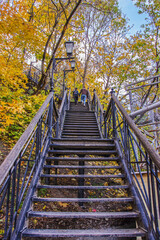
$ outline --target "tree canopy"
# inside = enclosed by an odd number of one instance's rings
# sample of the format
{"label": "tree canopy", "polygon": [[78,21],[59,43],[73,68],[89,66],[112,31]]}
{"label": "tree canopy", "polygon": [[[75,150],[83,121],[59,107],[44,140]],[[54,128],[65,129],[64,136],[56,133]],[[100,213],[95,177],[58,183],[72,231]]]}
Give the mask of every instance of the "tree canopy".
{"label": "tree canopy", "polygon": [[[103,104],[108,103],[108,96],[111,86],[115,88],[117,95],[123,90],[126,83],[131,83],[135,82],[140,78],[144,78],[155,74],[159,74],[160,70],[160,2],[157,0],[134,0],[140,14],[145,12],[148,17],[145,25],[134,35],[129,35],[128,32],[130,28],[128,20],[119,9],[118,0],[112,0],[108,1],[102,0],[56,0],[19,0],[9,1],[1,3],[0,14],[0,59],[1,63],[0,74],[0,89],[1,93],[0,98],[1,103],[0,108],[0,131],[2,138],[11,141],[17,140],[24,129],[45,99],[45,88],[49,83],[49,79],[53,60],[53,56],[58,57],[65,56],[64,42],[71,38],[75,44],[74,52],[76,63],[76,71],[67,73],[66,84],[72,91],[75,86],[79,88],[83,86],[91,90],[96,89],[102,100]],[[64,63],[58,65],[54,74],[55,84],[54,91],[59,94],[62,92],[63,70],[69,68],[69,63]],[[31,62],[39,69],[39,79],[37,85],[31,85],[27,76]],[[159,86],[157,83],[156,87],[149,88],[145,95],[155,92],[152,98],[152,102],[159,97]]]}

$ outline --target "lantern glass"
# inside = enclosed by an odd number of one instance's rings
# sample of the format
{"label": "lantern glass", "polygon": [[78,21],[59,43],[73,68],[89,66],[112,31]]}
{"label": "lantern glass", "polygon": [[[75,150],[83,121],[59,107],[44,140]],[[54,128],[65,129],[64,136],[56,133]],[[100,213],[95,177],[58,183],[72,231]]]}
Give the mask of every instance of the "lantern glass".
{"label": "lantern glass", "polygon": [[68,57],[72,56],[73,51],[74,43],[73,41],[66,41],[65,44],[67,55]]}
{"label": "lantern glass", "polygon": [[71,60],[73,61],[70,61],[72,70],[76,69],[75,68],[75,60]]}

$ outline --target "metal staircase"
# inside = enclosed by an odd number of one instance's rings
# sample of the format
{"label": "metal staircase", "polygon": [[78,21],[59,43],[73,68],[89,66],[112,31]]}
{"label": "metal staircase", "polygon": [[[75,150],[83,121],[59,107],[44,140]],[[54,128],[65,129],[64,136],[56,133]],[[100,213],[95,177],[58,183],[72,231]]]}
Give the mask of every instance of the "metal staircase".
{"label": "metal staircase", "polygon": [[[116,99],[111,101],[105,114],[102,113],[102,108],[96,94],[93,98],[92,109],[89,104],[84,107],[79,102],[77,106],[70,102],[70,97],[65,93],[60,110],[57,112],[55,107],[52,93],[51,92],[46,101],[31,124],[28,129],[33,128],[29,135],[28,131],[20,140],[14,148],[13,151],[2,166],[2,171],[0,175],[1,183],[3,183],[0,193],[2,197],[0,201],[1,212],[7,210],[6,214],[3,239],[19,240],[38,239],[44,239],[101,240],[105,239],[110,240],[129,239],[158,240],[160,236],[158,226],[158,217],[159,206],[157,202],[159,198],[159,185],[159,181],[157,173],[158,159],[148,167],[152,172],[154,176],[148,176],[149,190],[149,194],[144,188],[144,184],[140,185],[140,183],[133,180],[135,170],[139,170],[141,176],[141,171],[137,162],[137,156],[132,148],[132,144],[126,145],[132,140],[132,136],[127,134],[127,130],[121,127],[122,120],[116,117],[121,117],[117,109],[117,116],[115,109]],[[141,156],[140,162],[144,161],[148,162],[149,153],[146,154],[146,160],[140,145]],[[12,160],[10,169],[4,170],[12,156]],[[123,115],[130,125],[128,117],[124,111]],[[150,154],[150,159],[158,156]],[[157,185],[153,186],[153,178]],[[131,157],[135,157],[136,161],[131,160]],[[137,169],[132,166],[138,165]],[[151,216],[152,224],[149,218]],[[144,199],[147,201],[143,204]],[[102,129],[104,133],[102,137]],[[157,165],[153,165],[157,161]]]}
{"label": "metal staircase", "polygon": [[[49,148],[44,166],[40,176],[39,182],[35,190],[31,206],[27,213],[29,223],[27,228],[22,231],[22,237],[44,237],[48,238],[65,237],[65,239],[73,237],[111,237],[106,239],[119,238],[124,239],[125,237],[130,238],[140,236],[146,236],[146,232],[140,228],[136,228],[136,223],[141,215],[134,205],[134,198],[129,191],[129,187],[120,157],[119,156],[115,145],[114,140],[107,140],[99,139],[100,136],[94,112],[88,110],[88,106],[85,107],[79,103],[77,107],[71,102],[71,108],[67,111],[64,123],[64,127],[62,133],[62,138],[58,139],[52,139]],[[37,224],[33,225],[36,218]]]}

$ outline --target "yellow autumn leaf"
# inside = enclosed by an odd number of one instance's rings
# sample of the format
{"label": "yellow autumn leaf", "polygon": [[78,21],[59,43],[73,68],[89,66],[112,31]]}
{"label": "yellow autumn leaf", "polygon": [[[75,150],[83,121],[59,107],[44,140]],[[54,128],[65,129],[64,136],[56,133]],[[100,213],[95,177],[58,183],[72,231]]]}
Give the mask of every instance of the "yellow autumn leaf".
{"label": "yellow autumn leaf", "polygon": [[68,203],[66,203],[58,202],[59,206],[66,208],[68,205]]}

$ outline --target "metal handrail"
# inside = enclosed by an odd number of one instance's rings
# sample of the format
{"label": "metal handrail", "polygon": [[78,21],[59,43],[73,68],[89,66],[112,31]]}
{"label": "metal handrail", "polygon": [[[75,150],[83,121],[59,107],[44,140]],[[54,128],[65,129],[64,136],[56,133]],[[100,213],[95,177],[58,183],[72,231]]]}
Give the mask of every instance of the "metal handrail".
{"label": "metal handrail", "polygon": [[19,155],[22,150],[28,139],[32,133],[35,127],[40,119],[41,116],[53,96],[53,93],[50,93],[41,107],[35,116],[30,123],[25,131],[19,139],[13,148],[0,166],[0,185],[1,185],[11,169],[12,168],[17,157],[17,155]]}
{"label": "metal handrail", "polygon": [[152,160],[156,165],[159,169],[160,171],[160,157],[152,146],[148,141],[144,135],[143,135],[134,122],[122,106],[120,102],[118,100],[114,94],[112,94],[112,98],[118,107],[122,114],[125,118],[128,124],[135,134],[140,141],[143,146],[148,154],[149,154],[150,157],[151,155]]}
{"label": "metal handrail", "polygon": [[[142,224],[141,226],[145,228],[148,232],[149,239],[153,239],[155,240],[160,239],[160,228],[159,224],[160,216],[160,180],[159,176],[160,164],[160,157],[155,150],[151,145],[143,134],[138,128],[134,122],[123,107],[117,98],[112,89],[110,102],[104,117],[104,124],[103,129],[105,138],[115,138],[116,147],[118,152],[121,157],[128,181],[131,187],[131,191],[135,199],[137,207],[141,214]],[[142,175],[145,170],[146,175]]]}
{"label": "metal handrail", "polygon": [[134,85],[135,85],[139,83],[140,83],[153,79],[160,77],[160,75],[154,75],[156,76],[149,77],[134,83],[129,84],[125,85],[126,90],[132,90],[135,88],[130,89],[126,88]]}

